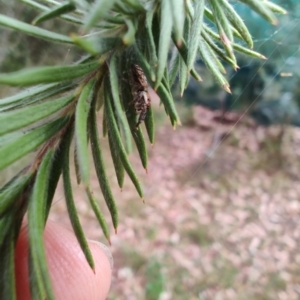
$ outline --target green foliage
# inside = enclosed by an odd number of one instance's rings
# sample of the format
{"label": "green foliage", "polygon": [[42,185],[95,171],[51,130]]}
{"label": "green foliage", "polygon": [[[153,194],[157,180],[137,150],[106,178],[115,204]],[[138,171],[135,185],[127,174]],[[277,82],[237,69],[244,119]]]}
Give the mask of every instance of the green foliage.
{"label": "green foliage", "polygon": [[[254,39],[254,48],[260,50],[268,58],[267,62],[243,55],[237,55],[238,63],[240,67],[235,73],[227,67],[227,72],[226,77],[229,82],[232,94],[223,94],[213,81],[212,77],[206,69],[204,75],[206,82],[202,85],[198,85],[193,82],[190,83],[184,95],[184,102],[192,104],[203,105],[211,109],[226,110],[235,110],[250,115],[258,125],[268,126],[277,124],[286,125],[299,126],[299,113],[300,109],[299,102],[299,72],[298,63],[300,57],[296,41],[298,40],[299,34],[298,23],[300,12],[297,0],[276,0],[275,2],[287,9],[289,13],[281,16],[279,26],[275,27],[250,10],[249,8],[241,3],[236,3],[235,8],[247,25]],[[240,53],[240,44],[233,44],[234,49]],[[198,67],[203,69],[202,63],[205,61],[198,61]],[[252,50],[244,48],[241,54],[246,50]],[[176,93],[179,94],[179,88]]]}
{"label": "green foliage", "polygon": [[29,269],[32,275],[30,282],[30,287],[32,298],[37,299],[42,299],[46,298],[55,300],[50,283],[50,277],[47,266],[46,259],[45,249],[43,241],[43,232],[45,225],[45,216],[47,201],[47,194],[51,165],[54,153],[53,149],[49,149],[44,156],[37,172],[36,177],[29,200],[28,209],[28,223],[29,245],[30,258],[29,263]]}
{"label": "green foliage", "polygon": [[70,130],[66,136],[65,135],[65,140],[62,146],[62,151],[61,155],[62,161],[62,166],[54,169],[60,169],[59,176],[62,171],[64,191],[66,202],[68,212],[70,219],[74,232],[83,251],[90,266],[94,269],[94,263],[92,255],[88,246],[88,244],[81,226],[77,212],[73,196],[71,181],[69,163],[69,153],[71,142],[73,135],[73,130]]}
{"label": "green foliage", "polygon": [[164,290],[165,284],[165,280],[164,276],[162,272],[162,267],[160,263],[156,260],[155,259],[150,261],[151,262],[147,265],[146,276],[146,281],[147,279],[146,286],[146,292],[145,299],[150,300],[158,300],[161,294]]}
{"label": "green foliage", "polygon": [[[138,114],[145,119],[145,125],[150,142],[154,143],[154,126],[152,109],[145,106],[148,96],[148,85],[152,86],[159,96],[173,127],[181,123],[171,93],[171,87],[179,75],[182,92],[187,85],[190,75],[200,82],[201,78],[193,66],[199,54],[224,90],[230,91],[228,83],[222,73],[224,69],[220,60],[224,60],[236,70],[235,50],[251,56],[264,58],[259,54],[237,43],[236,37],[252,47],[251,35],[228,0],[191,1],[151,0],[98,0],[92,1],[79,0],[65,2],[22,0],[39,12],[31,23],[36,25],[56,17],[71,23],[79,30],[66,35],[41,28],[13,18],[0,14],[0,25],[38,38],[57,43],[65,43],[84,52],[88,55],[72,65],[45,66],[0,74],[0,84],[30,88],[15,95],[0,100],[0,170],[4,169],[31,152],[36,151],[35,159],[0,190],[0,248],[2,272],[6,277],[0,281],[0,299],[15,299],[14,264],[14,247],[24,215],[28,210],[30,287],[33,299],[54,299],[47,267],[43,242],[43,232],[58,180],[62,173],[68,211],[74,231],[91,267],[93,267],[93,261],[78,218],[73,198],[69,167],[69,153],[73,136],[75,140],[75,158],[78,181],[83,185],[90,203],[105,236],[109,241],[109,227],[90,186],[90,159],[93,162],[101,189],[112,219],[113,226],[117,231],[118,217],[116,206],[105,171],[97,125],[97,110],[103,109],[103,133],[108,135],[109,144],[119,186],[123,186],[125,170],[134,185],[139,196],[143,197],[142,187],[128,159],[133,138],[139,153],[143,167],[147,169],[147,149],[141,124],[136,128]],[[275,15],[280,9],[267,1],[243,0],[249,6],[272,23],[276,23]],[[138,65],[143,71],[137,76],[132,73],[133,65]],[[207,26],[207,21],[215,23],[216,32]],[[154,291],[161,293],[161,278]],[[87,149],[90,141],[92,158]],[[172,53],[172,58],[169,64],[170,48]],[[153,288],[149,289],[151,296]]]}

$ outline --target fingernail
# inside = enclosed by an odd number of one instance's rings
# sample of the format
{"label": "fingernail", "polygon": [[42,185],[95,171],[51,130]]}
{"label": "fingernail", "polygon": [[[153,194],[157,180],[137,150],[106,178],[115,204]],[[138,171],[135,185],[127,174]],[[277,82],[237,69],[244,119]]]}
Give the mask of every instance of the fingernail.
{"label": "fingernail", "polygon": [[107,257],[110,263],[111,269],[113,269],[113,259],[110,249],[105,245],[97,241],[93,240],[90,240],[88,241],[94,244],[95,244],[101,248]]}

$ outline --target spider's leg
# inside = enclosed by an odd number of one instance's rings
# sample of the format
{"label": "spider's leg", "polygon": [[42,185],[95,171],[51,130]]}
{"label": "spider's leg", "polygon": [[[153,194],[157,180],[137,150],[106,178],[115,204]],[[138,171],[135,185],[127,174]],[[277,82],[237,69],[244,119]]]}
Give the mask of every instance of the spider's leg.
{"label": "spider's leg", "polygon": [[136,131],[137,130],[139,126],[145,119],[147,114],[147,110],[143,110],[145,111],[141,111],[141,113],[140,113],[138,121],[135,127]]}
{"label": "spider's leg", "polygon": [[133,97],[132,101],[131,101],[127,104],[131,105],[134,104],[139,101],[140,95],[138,92],[132,92],[132,97]]}
{"label": "spider's leg", "polygon": [[138,100],[136,98],[132,98],[134,99],[127,104],[131,105],[133,104]]}

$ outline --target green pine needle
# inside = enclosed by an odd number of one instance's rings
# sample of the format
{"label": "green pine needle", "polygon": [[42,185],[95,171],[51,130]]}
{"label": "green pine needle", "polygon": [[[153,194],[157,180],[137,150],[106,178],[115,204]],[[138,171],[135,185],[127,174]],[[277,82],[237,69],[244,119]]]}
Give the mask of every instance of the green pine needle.
{"label": "green pine needle", "polygon": [[[230,91],[221,60],[237,69],[235,51],[257,58],[265,59],[263,55],[252,50],[253,42],[247,28],[229,0],[154,0],[150,1],[138,0],[77,0],[64,2],[56,1],[22,0],[23,4],[38,12],[31,25],[22,20],[0,14],[0,26],[53,43],[60,47],[62,42],[88,55],[71,65],[38,66],[0,74],[0,85],[27,87],[14,95],[0,99],[0,170],[8,168],[34,151],[35,156],[22,171],[18,173],[0,189],[0,299],[16,299],[14,271],[14,246],[24,215],[28,211],[29,241],[29,274],[32,299],[55,299],[50,282],[43,241],[43,233],[58,182],[62,175],[69,216],[76,236],[89,264],[93,268],[94,264],[77,212],[73,197],[70,173],[69,151],[74,151],[71,141],[74,133],[75,145],[75,164],[78,181],[83,187],[105,237],[109,241],[109,227],[90,185],[90,166],[95,168],[100,187],[115,230],[118,225],[118,211],[106,172],[106,165],[102,153],[102,145],[97,126],[97,120],[102,125],[103,136],[107,136],[118,183],[123,188],[125,170],[142,199],[143,195],[141,184],[128,158],[134,140],[144,169],[148,168],[147,144],[141,129],[145,126],[150,143],[154,143],[154,111],[147,104],[149,86],[155,89],[174,128],[180,121],[170,87],[178,81],[182,94],[191,76],[201,82],[201,77],[195,69],[195,60],[201,58],[216,80],[226,91]],[[250,0],[239,0],[273,24],[278,22],[274,14],[287,12],[272,1]],[[56,32],[39,27],[39,24],[55,18],[72,23],[72,30],[64,35],[58,26]],[[141,73],[137,75],[132,73],[132,65],[137,65]],[[136,129],[136,123],[141,114],[143,122]],[[209,22],[213,22],[218,32],[212,30]],[[91,145],[92,154],[89,158],[89,140]],[[103,111],[97,116],[98,109]]]}

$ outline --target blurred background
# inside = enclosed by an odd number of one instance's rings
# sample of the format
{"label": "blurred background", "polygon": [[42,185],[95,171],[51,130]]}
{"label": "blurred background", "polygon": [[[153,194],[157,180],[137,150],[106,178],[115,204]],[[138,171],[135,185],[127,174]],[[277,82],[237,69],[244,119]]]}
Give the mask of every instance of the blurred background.
{"label": "blurred background", "polygon": [[[109,299],[140,299],[153,300],[186,299],[287,300],[300,299],[300,186],[299,182],[300,156],[300,87],[300,6],[298,0],[276,0],[290,13],[279,17],[279,26],[272,26],[244,6],[232,1],[253,35],[256,50],[267,57],[266,61],[237,56],[240,69],[236,72],[227,67],[227,75],[231,85],[232,95],[226,94],[216,83],[199,59],[197,67],[203,79],[202,84],[191,80],[187,90],[181,99],[175,83],[174,93],[183,125],[174,131],[159,104],[159,100],[155,94],[151,93],[156,122],[156,141],[153,146],[149,145],[149,169],[146,175],[135,151],[130,158],[141,179],[145,192],[145,205],[139,198],[129,180],[125,181],[123,191],[119,190],[110,158],[107,140],[101,139],[107,158],[108,173],[119,206],[120,224],[117,235],[112,234],[112,249],[114,260],[114,275]],[[0,28],[1,39],[0,52],[0,72],[7,72],[40,64],[69,63],[80,58],[82,53],[63,45],[56,45]],[[76,186],[74,175],[76,202],[87,237],[106,243],[81,188]],[[0,4],[2,12],[29,22],[37,15],[36,11],[19,3],[6,1]],[[63,190],[59,186],[50,217],[70,228],[64,200]],[[74,30],[71,26],[58,20],[45,23],[44,27],[66,32]],[[23,162],[0,174],[0,184],[4,183]],[[107,212],[94,173],[92,184],[107,216]],[[0,86],[0,97],[12,94],[16,90]],[[99,131],[102,122],[99,115]]]}

